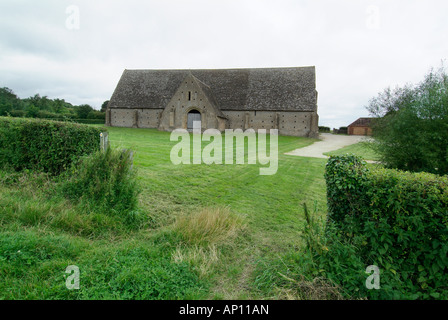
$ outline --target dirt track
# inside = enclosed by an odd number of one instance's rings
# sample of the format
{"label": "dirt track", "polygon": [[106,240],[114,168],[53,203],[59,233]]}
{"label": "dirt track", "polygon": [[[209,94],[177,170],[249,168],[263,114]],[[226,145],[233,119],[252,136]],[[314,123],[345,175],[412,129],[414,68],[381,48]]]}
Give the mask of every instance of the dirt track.
{"label": "dirt track", "polygon": [[292,152],[284,153],[287,155],[301,156],[306,157],[323,158],[327,158],[329,157],[322,154],[331,151],[337,150],[346,146],[357,143],[366,139],[366,136],[357,136],[339,135],[335,135],[327,133],[322,133],[319,137],[321,140],[309,146],[291,151]]}

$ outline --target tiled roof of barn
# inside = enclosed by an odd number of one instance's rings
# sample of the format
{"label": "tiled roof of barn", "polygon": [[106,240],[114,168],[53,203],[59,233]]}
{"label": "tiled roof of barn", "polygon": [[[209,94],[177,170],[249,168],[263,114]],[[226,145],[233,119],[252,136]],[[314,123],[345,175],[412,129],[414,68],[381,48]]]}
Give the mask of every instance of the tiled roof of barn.
{"label": "tiled roof of barn", "polygon": [[201,89],[211,105],[214,109],[215,113],[217,116],[225,118],[224,113],[223,115],[221,111],[218,107],[218,105],[215,98],[214,97],[213,93],[211,91],[210,87],[192,75],[190,71],[189,75],[191,75],[191,76]]}
{"label": "tiled roof of barn", "polygon": [[349,127],[362,127],[367,126],[368,128],[371,124],[371,122],[372,118],[359,118],[348,126]]}
{"label": "tiled roof of barn", "polygon": [[315,111],[317,106],[317,97],[315,79],[315,67],[295,67],[291,68],[228,69],[154,70],[125,70],[111,98],[109,108],[165,108],[185,77],[190,73],[208,87],[212,93],[217,106],[222,110],[268,110]]}

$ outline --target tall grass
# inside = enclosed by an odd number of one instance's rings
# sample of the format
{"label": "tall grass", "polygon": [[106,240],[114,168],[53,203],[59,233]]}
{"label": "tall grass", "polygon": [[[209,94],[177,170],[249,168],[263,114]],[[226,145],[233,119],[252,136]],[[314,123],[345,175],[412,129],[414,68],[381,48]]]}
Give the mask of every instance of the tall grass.
{"label": "tall grass", "polygon": [[238,236],[246,227],[244,219],[226,207],[206,207],[192,213],[180,215],[176,220],[173,226],[172,230],[175,237],[179,242],[175,250],[172,254],[172,258],[175,263],[186,263],[199,273],[201,279],[211,277],[222,265],[223,247],[227,248],[235,246],[238,241]]}
{"label": "tall grass", "polygon": [[[291,249],[278,256],[276,259],[259,259],[256,271],[256,276],[254,280],[254,284],[256,289],[263,291],[281,299],[296,300],[341,300],[346,298],[342,288],[328,276],[327,267],[329,263],[334,262],[329,259],[322,261],[321,257],[328,257],[329,253],[327,236],[325,233],[325,224],[318,211],[315,203],[314,210],[309,210],[305,202],[303,205],[303,213],[305,221],[305,225],[301,234],[301,238],[303,245],[298,248]],[[338,272],[343,273],[344,266],[337,265],[339,261],[336,261],[334,269]],[[340,252],[335,253],[331,252],[330,254],[340,255]]]}
{"label": "tall grass", "polygon": [[145,223],[150,220],[146,212],[138,209],[138,188],[135,170],[131,170],[131,163],[128,153],[110,149],[105,152],[98,152],[83,158],[77,163],[72,165],[71,169],[58,177],[54,177],[45,173],[26,170],[19,172],[12,170],[0,170],[0,223],[5,224],[13,222],[25,226],[33,226],[67,232],[71,234],[91,238],[116,236],[128,232],[129,228],[137,229]]}
{"label": "tall grass", "polygon": [[191,247],[185,246],[178,246],[172,255],[173,261],[176,263],[186,263],[194,268],[199,271],[199,275],[203,278],[209,276],[212,272],[213,269],[219,261],[220,251],[216,245],[210,245],[206,247],[196,246]]}
{"label": "tall grass", "polygon": [[[109,194],[117,200],[131,193],[112,192],[125,188],[103,188],[102,183],[114,182],[121,171],[117,165],[107,166],[106,155],[97,154],[85,159],[69,174],[59,180],[33,173],[0,172],[0,236],[4,240],[0,245],[0,299],[239,299],[294,298],[294,286],[277,272],[291,278],[299,270],[292,267],[301,254],[296,245],[305,221],[297,213],[297,207],[304,201],[318,200],[319,212],[326,211],[324,170],[325,160],[282,155],[283,153],[313,143],[313,139],[279,136],[279,170],[275,176],[259,176],[259,165],[222,165],[174,166],[170,160],[170,149],[175,143],[169,140],[170,133],[149,129],[109,128],[112,147],[136,150],[134,169],[128,171],[133,178],[123,174],[124,181],[134,181],[137,192],[142,186],[142,192],[138,196],[138,206],[125,206],[125,211],[118,212],[117,201],[106,202],[102,194]],[[81,271],[81,289],[70,291],[65,288],[65,268],[69,265],[78,265]],[[256,291],[254,287],[255,267],[260,258],[266,263],[265,278],[259,277],[259,286],[266,279],[264,289]],[[51,248],[53,242],[66,243],[74,247],[63,254],[55,255]],[[9,263],[19,252],[29,254],[31,265]],[[35,251],[20,246],[25,242],[19,234],[34,241],[43,250]],[[294,253],[289,260],[283,256],[293,249]],[[282,289],[277,294],[270,292],[271,287]],[[292,272],[285,271],[283,261]],[[44,257],[40,252],[50,253]],[[16,243],[12,247],[7,241]]]}
{"label": "tall grass", "polygon": [[175,231],[179,234],[186,243],[195,245],[206,244],[215,244],[234,238],[243,227],[243,219],[233,213],[227,208],[217,207],[219,208],[204,208],[194,213],[186,215],[181,215],[177,220],[174,226]]}
{"label": "tall grass", "polygon": [[129,213],[137,209],[139,191],[137,186],[135,170],[132,170],[132,163],[129,150],[124,152],[109,148],[104,152],[100,151],[84,158],[70,169],[64,177],[66,180],[63,186],[63,190],[67,197],[73,201],[82,201],[88,209],[99,210],[110,213],[128,214],[132,218],[132,214]]}

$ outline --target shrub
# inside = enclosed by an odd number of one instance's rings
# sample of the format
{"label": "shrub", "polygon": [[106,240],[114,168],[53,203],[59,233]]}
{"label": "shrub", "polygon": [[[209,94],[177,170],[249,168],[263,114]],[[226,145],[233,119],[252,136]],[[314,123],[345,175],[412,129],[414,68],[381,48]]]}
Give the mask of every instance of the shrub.
{"label": "shrub", "polygon": [[105,119],[73,119],[69,121],[71,121],[82,124],[103,124],[105,123]]}
{"label": "shrub", "polygon": [[64,117],[60,114],[58,114],[45,110],[39,110],[37,113],[36,118],[43,119],[50,119],[59,120],[63,118]]}
{"label": "shrub", "polygon": [[382,272],[381,290],[368,291],[371,298],[394,298],[407,299],[448,298],[448,178],[425,173],[415,174],[387,169],[368,170],[360,158],[348,155],[344,156],[330,157],[326,167],[327,194],[329,216],[342,240],[356,248],[356,253],[366,265],[377,265]]}
{"label": "shrub", "polygon": [[59,174],[68,168],[72,162],[81,156],[89,154],[99,149],[100,145],[100,134],[103,129],[76,124],[43,120],[8,118],[0,117],[0,166],[8,165],[18,171],[28,169],[47,172],[53,174]]}
{"label": "shrub", "polygon": [[367,170],[365,166],[365,161],[360,157],[353,155],[346,155],[342,156],[331,156],[327,163],[325,176],[327,185],[327,199],[329,207],[329,217],[338,222],[343,220],[348,216],[353,215],[353,211],[358,212],[361,208],[355,207],[355,204],[359,205],[358,199],[360,194],[362,194]]}
{"label": "shrub", "polygon": [[94,110],[88,113],[90,114],[87,115],[87,119],[90,119],[103,120],[103,124],[105,120],[105,112],[103,112]]}
{"label": "shrub", "polygon": [[89,105],[85,104],[83,105],[82,105],[75,107],[75,111],[78,117],[78,118],[83,119],[87,119],[88,116],[90,112],[94,111],[94,109]]}
{"label": "shrub", "polygon": [[74,201],[81,201],[88,207],[95,210],[99,209],[107,213],[118,213],[130,222],[135,222],[139,216],[137,211],[138,197],[139,190],[138,189],[135,170],[132,170],[132,163],[129,150],[124,152],[107,148],[106,152],[99,151],[89,156],[82,158],[78,163],[74,163],[61,179],[65,180],[62,188],[65,195],[70,199]]}
{"label": "shrub", "polygon": [[340,127],[338,130],[338,134],[348,134],[348,127]]}
{"label": "shrub", "polygon": [[322,133],[330,133],[331,131],[332,130],[328,127],[323,126],[319,126],[319,132]]}
{"label": "shrub", "polygon": [[338,129],[334,129],[333,132],[335,134],[348,134],[348,127],[341,127]]}
{"label": "shrub", "polygon": [[25,117],[26,115],[26,111],[24,110],[11,110],[9,113],[10,116],[13,117]]}
{"label": "shrub", "polygon": [[371,99],[367,108],[373,116],[378,117],[373,123],[373,136],[376,140],[372,145],[381,157],[381,162],[391,168],[417,172],[425,171],[442,175],[448,174],[448,74],[442,66],[438,71],[431,70],[423,81],[416,85],[408,85],[394,89],[387,88],[375,98]]}

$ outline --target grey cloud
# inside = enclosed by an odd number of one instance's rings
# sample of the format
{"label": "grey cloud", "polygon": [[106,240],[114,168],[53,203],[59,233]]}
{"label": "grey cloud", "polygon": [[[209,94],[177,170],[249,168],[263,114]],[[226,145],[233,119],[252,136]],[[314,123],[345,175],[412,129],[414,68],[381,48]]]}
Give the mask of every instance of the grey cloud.
{"label": "grey cloud", "polygon": [[[387,86],[419,81],[431,66],[436,66],[448,53],[448,44],[442,40],[448,32],[448,24],[445,17],[448,7],[447,1],[389,0],[307,0],[303,1],[283,0],[274,1],[244,0],[143,1],[139,0],[94,1],[78,0],[45,0],[35,1],[1,0],[0,5],[0,86],[8,86],[21,95],[40,94],[63,98],[75,104],[90,103],[99,109],[102,101],[109,99],[124,68],[222,68],[249,67],[316,66],[319,97],[320,124],[335,127],[347,125],[358,117],[368,115],[364,107],[369,99]],[[68,30],[65,26],[67,15],[65,11],[68,5],[77,5],[80,11],[80,30]],[[380,27],[372,29],[368,24],[370,17],[367,8],[373,5],[379,9]]]}

